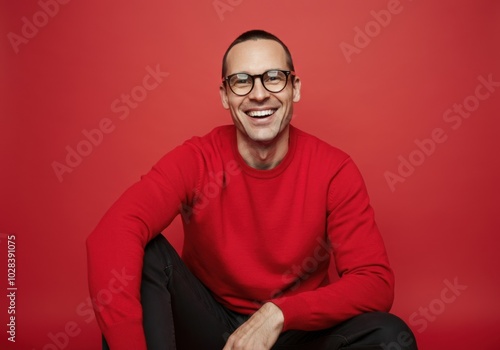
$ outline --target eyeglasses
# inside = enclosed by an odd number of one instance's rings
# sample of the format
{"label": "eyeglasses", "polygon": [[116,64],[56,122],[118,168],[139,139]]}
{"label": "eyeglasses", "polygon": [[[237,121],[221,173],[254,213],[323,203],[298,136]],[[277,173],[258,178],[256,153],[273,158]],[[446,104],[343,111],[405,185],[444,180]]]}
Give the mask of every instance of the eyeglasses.
{"label": "eyeglasses", "polygon": [[223,78],[223,82],[227,82],[232,92],[239,96],[245,96],[251,92],[255,84],[255,78],[260,78],[262,84],[267,91],[274,93],[281,92],[287,85],[289,75],[294,75],[294,71],[276,70],[270,70],[260,74],[252,75],[245,73],[236,73]]}

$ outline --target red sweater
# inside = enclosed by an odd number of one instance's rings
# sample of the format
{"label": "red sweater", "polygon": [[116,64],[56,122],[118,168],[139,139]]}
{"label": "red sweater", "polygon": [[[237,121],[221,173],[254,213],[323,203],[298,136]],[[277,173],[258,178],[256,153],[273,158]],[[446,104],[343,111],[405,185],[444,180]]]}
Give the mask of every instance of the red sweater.
{"label": "red sweater", "polygon": [[[291,126],[289,149],[281,164],[270,170],[259,170],[249,167],[237,151],[235,126],[217,127],[205,137],[195,137],[168,153],[138,182],[126,191],[109,210],[87,240],[90,290],[92,297],[98,301],[95,307],[98,322],[112,349],[146,349],[142,323],[140,292],[143,247],[180,213],[183,218],[185,240],[182,257],[189,268],[214,294],[215,298],[225,306],[240,313],[253,313],[263,302],[271,301],[280,307],[284,315],[284,329],[316,330],[329,327],[360,313],[370,311],[388,311],[392,305],[394,284],[393,275],[361,175],[349,156],[324,142]],[[329,282],[329,253],[331,253],[340,279]]]}

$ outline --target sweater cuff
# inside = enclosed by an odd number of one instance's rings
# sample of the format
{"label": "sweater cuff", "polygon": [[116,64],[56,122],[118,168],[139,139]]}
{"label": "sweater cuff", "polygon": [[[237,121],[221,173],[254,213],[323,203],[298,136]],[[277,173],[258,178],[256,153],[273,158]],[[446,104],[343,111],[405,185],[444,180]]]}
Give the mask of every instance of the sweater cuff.
{"label": "sweater cuff", "polygon": [[309,306],[300,296],[293,296],[289,297],[285,297],[269,300],[280,308],[282,312],[284,317],[283,332],[289,330],[304,330],[304,322],[307,322],[308,318],[310,317],[311,313]]}
{"label": "sweater cuff", "polygon": [[147,350],[147,349],[142,320],[136,320],[138,321],[133,321],[114,325],[108,328],[103,330],[104,336],[111,350]]}

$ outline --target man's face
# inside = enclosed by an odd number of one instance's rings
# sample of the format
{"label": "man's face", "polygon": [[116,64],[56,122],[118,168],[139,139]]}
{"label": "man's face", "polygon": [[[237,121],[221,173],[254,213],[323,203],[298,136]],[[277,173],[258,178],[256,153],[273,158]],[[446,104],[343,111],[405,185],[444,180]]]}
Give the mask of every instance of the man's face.
{"label": "man's face", "polygon": [[[251,92],[244,96],[239,96],[233,93],[227,85],[221,85],[220,92],[223,106],[230,111],[239,136],[258,142],[268,143],[273,141],[283,130],[287,130],[293,114],[293,103],[300,101],[300,80],[296,76],[294,84],[289,76],[285,89],[278,93],[273,93],[265,89],[260,78],[255,78],[254,86]],[[250,40],[234,46],[227,55],[227,69],[226,76],[237,73],[246,73],[251,75],[260,74],[272,69],[283,70],[290,70],[287,64],[286,53],[280,44],[272,40]]]}

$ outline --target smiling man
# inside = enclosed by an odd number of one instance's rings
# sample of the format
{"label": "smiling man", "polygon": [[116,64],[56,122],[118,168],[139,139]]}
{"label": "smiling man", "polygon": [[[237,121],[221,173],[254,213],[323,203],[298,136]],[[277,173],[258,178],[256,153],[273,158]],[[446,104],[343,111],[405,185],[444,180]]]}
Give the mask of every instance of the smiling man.
{"label": "smiling man", "polygon": [[[127,190],[109,210],[87,240],[90,291],[95,300],[96,317],[105,337],[104,348],[119,349],[222,349],[226,350],[247,349],[416,349],[416,342],[410,329],[397,317],[388,313],[393,301],[394,279],[361,175],[349,155],[290,125],[294,104],[300,100],[301,79],[296,75],[289,50],[277,37],[264,31],[254,30],[243,34],[232,43],[224,55],[220,93],[223,107],[230,111],[234,125],[221,126],[202,137],[194,137],[165,155],[140,181]],[[185,237],[182,259],[160,233],[178,214],[182,215]],[[128,283],[106,300],[102,300],[102,293],[117,270],[126,273]],[[330,259],[334,259],[338,280],[330,281]]]}
{"label": "smiling man", "polygon": [[288,54],[279,42],[272,40],[248,40],[241,42],[237,41],[225,55],[223,67],[223,84],[220,89],[223,106],[230,111],[237,133],[238,151],[249,165],[258,169],[269,169],[277,165],[285,155],[288,149],[289,131],[289,124],[293,114],[293,103],[300,101],[300,79],[294,75],[291,59],[287,59]]}

